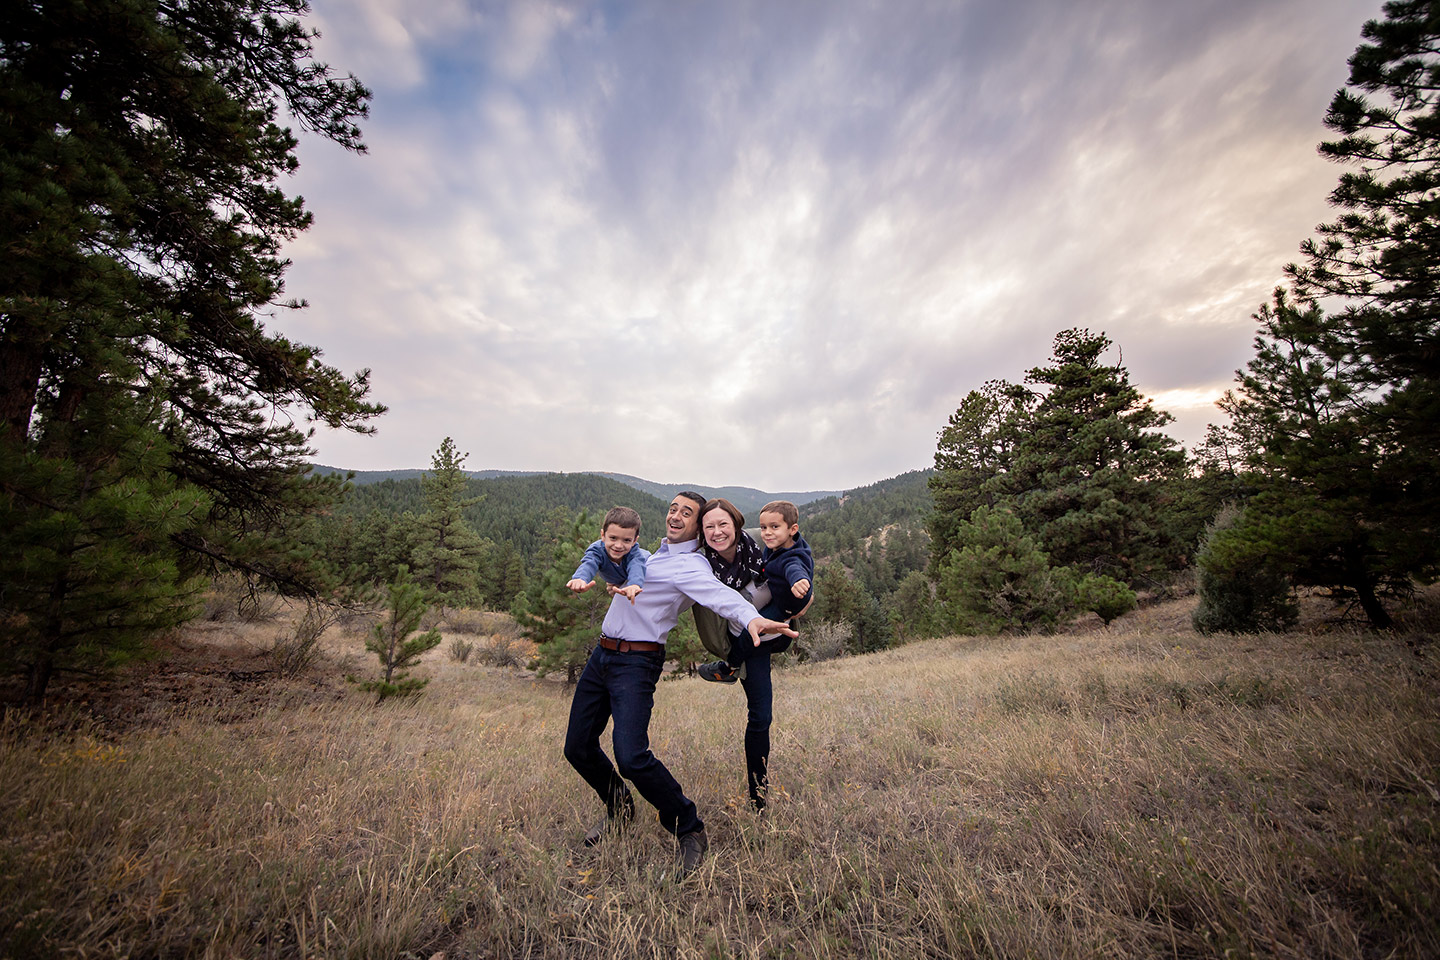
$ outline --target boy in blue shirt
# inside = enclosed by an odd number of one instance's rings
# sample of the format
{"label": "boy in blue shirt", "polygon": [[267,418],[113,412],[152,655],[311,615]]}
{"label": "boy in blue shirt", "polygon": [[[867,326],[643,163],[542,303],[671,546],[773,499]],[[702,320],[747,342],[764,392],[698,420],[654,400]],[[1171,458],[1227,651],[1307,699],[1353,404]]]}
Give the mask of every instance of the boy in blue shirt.
{"label": "boy in blue shirt", "polygon": [[636,545],[641,522],[639,514],[631,508],[617,506],[608,511],[602,522],[602,538],[589,546],[567,586],[572,592],[583,593],[591,587],[597,574],[614,588],[613,592],[624,595],[633,605],[644,584],[646,565],[650,552]]}

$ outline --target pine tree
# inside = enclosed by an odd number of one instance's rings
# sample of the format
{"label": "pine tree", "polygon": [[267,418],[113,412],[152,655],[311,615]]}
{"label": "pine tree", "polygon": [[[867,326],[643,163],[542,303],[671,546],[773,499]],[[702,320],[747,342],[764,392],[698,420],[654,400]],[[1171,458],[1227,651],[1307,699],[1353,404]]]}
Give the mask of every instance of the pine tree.
{"label": "pine tree", "polygon": [[1197,557],[1197,590],[1199,602],[1192,616],[1193,626],[1201,633],[1248,633],[1285,630],[1298,620],[1298,610],[1285,564],[1286,548],[1282,545],[1266,539],[1256,524],[1243,531],[1238,530],[1245,515],[1242,508],[1231,505],[1221,510],[1207,529]]}
{"label": "pine tree", "polygon": [[1024,529],[1020,519],[1007,509],[980,506],[957,529],[956,545],[940,566],[937,578],[939,596],[945,606],[947,626],[956,632],[968,634],[998,633],[1004,630],[1053,630],[1060,617],[1068,610],[1069,574],[1058,574],[1051,566],[1047,555]]}
{"label": "pine tree", "polygon": [[1099,616],[1106,627],[1117,618],[1135,609],[1137,605],[1137,595],[1125,584],[1106,576],[1087,572],[1075,578],[1069,589],[1070,603],[1076,610],[1092,612]]}
{"label": "pine tree", "polygon": [[979,390],[968,393],[939,436],[935,458],[935,472],[928,482],[935,506],[929,518],[932,563],[938,565],[953,549],[957,526],[967,521],[977,506],[996,507],[1005,495],[1005,483],[1013,465],[1014,449],[1024,435],[1038,396],[1024,387],[1001,380],[991,380]]}
{"label": "pine tree", "polygon": [[1057,334],[1050,366],[1031,368],[1026,382],[1047,388],[1014,446],[1011,468],[1003,481],[1007,500],[1055,565],[1111,574],[1129,584],[1181,565],[1185,548],[1173,541],[1164,511],[1169,485],[1183,474],[1184,456],[1174,439],[1158,430],[1174,418],[1153,408],[1131,383],[1125,366],[1101,362],[1112,343],[1106,336],[1074,328]]}
{"label": "pine tree", "polygon": [[877,600],[862,583],[848,575],[840,564],[831,562],[817,567],[814,585],[814,600],[806,617],[818,623],[848,623],[852,629],[848,653],[871,652],[889,647],[892,637],[891,627]]}
{"label": "pine tree", "polygon": [[590,540],[588,533],[592,527],[587,514],[569,523],[553,547],[551,563],[539,578],[533,578],[523,601],[513,609],[524,636],[538,644],[535,668],[539,676],[561,668],[565,669],[568,683],[574,684],[597,638],[611,599],[601,582],[583,594],[574,594],[565,587],[577,567]]}
{"label": "pine tree", "polygon": [[895,592],[889,597],[886,604],[888,617],[897,643],[938,635],[944,631],[935,595],[935,585],[920,570],[911,570],[901,581]]}
{"label": "pine tree", "polygon": [[458,453],[452,438],[446,437],[432,459],[432,470],[421,479],[426,510],[418,517],[417,534],[412,554],[416,578],[424,587],[431,605],[464,605],[478,598],[478,572],[483,543],[464,520],[464,510],[481,501],[481,497],[464,498],[468,482],[462,466],[468,455]]}
{"label": "pine tree", "polygon": [[1212,580],[1240,583],[1249,566],[1277,567],[1297,584],[1325,587],[1358,601],[1372,624],[1383,628],[1391,622],[1381,598],[1409,593],[1412,575],[1427,570],[1435,551],[1423,518],[1412,515],[1410,466],[1407,455],[1387,437],[1373,435],[1374,421],[1369,415],[1370,398],[1356,376],[1357,359],[1348,345],[1344,319],[1327,315],[1315,303],[1292,304],[1284,291],[1276,289],[1273,302],[1254,315],[1259,326],[1253,359],[1237,375],[1240,384],[1220,402],[1237,431],[1250,439],[1245,480],[1251,491],[1239,520],[1212,536],[1207,563]]}
{"label": "pine tree", "polygon": [[0,443],[0,474],[10,480],[0,502],[0,528],[5,531],[6,550],[0,551],[0,570],[5,616],[0,616],[0,666],[26,674],[27,697],[39,703],[56,671],[89,670],[116,665],[144,652],[149,634],[184,621],[194,613],[205,578],[184,575],[170,538],[201,523],[210,504],[202,491],[156,468],[169,451],[151,410],[119,390],[93,392],[77,408],[67,427],[78,435],[64,437],[68,456],[52,457]]}
{"label": "pine tree", "polygon": [[428,610],[423,589],[411,579],[408,568],[402,565],[398,570],[396,580],[391,584],[387,601],[385,618],[375,625],[365,647],[377,656],[383,671],[383,677],[362,682],[360,688],[377,693],[377,701],[388,697],[417,694],[429,680],[410,677],[407,671],[418,663],[419,656],[441,643],[441,635],[435,628],[414,636]]}
{"label": "pine tree", "polygon": [[[0,488],[12,521],[0,529],[0,554],[18,554],[28,533],[89,508],[37,495],[50,477],[82,478],[99,462],[128,472],[108,485],[189,497],[206,512],[174,511],[162,537],[130,539],[132,556],[184,596],[191,572],[223,565],[297,593],[315,592],[310,571],[292,548],[293,521],[333,501],[341,481],[306,476],[307,435],[291,415],[361,432],[383,408],[367,401],[367,373],[347,376],[321,362],[319,350],[266,331],[260,316],[297,303],[283,299],[283,244],[309,225],[309,213],[274,184],[296,167],[293,132],[275,122],[282,108],[303,127],[356,151],[368,93],[354,78],[337,79],[313,58],[303,0],[101,0],[78,4],[44,1],[7,4],[0,20],[0,293]],[[55,569],[11,565],[1,618],[34,625],[35,612],[7,598],[40,593]],[[151,602],[118,574],[109,592],[118,623],[151,619],[122,609]],[[97,410],[138,409],[158,439],[137,456],[131,425]],[[102,569],[125,570],[118,562],[85,571],[93,604],[100,604]],[[143,494],[125,528],[144,525]]]}
{"label": "pine tree", "polygon": [[[1365,520],[1382,526],[1396,555],[1385,562],[1390,572],[1432,577],[1440,561],[1436,532],[1440,504],[1440,344],[1440,148],[1440,5],[1422,0],[1384,3],[1384,19],[1368,21],[1361,30],[1364,39],[1350,59],[1348,85],[1335,94],[1325,118],[1326,126],[1342,136],[1319,145],[1322,155],[1353,168],[1342,174],[1329,200],[1342,212],[1334,222],[1319,227],[1319,237],[1301,244],[1305,263],[1286,267],[1302,303],[1324,296],[1339,298],[1343,307],[1328,319],[1327,332],[1344,364],[1343,381],[1356,399],[1352,416],[1369,449],[1373,467],[1394,498],[1387,519],[1373,513]],[[1373,624],[1388,622],[1382,611],[1367,606]]]}

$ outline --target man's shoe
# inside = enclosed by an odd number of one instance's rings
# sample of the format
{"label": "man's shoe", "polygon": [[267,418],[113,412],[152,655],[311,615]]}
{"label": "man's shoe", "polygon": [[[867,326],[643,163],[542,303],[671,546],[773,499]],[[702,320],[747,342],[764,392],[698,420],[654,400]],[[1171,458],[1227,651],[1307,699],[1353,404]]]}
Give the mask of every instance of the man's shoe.
{"label": "man's shoe", "polygon": [[620,833],[633,821],[635,814],[633,802],[620,806],[615,815],[608,814],[585,835],[583,841],[584,847],[595,847],[609,837]]}
{"label": "man's shoe", "polygon": [[738,672],[723,660],[701,665],[696,669],[702,679],[712,682],[735,683],[738,678]]}
{"label": "man's shoe", "polygon": [[708,848],[708,839],[704,827],[678,837],[680,861],[676,871],[677,876],[685,876],[699,867]]}

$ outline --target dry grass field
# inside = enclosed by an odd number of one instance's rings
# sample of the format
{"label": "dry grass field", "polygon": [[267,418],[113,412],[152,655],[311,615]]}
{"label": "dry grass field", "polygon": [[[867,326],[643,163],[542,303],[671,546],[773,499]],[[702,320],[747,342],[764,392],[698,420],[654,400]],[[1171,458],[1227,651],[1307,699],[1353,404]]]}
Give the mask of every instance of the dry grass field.
{"label": "dry grass field", "polygon": [[1284,636],[1202,638],[1191,632],[1184,600],[1130,615],[1111,627],[1049,637],[934,640],[866,657],[795,667],[777,675],[772,808],[761,818],[744,804],[741,691],[685,677],[659,685],[652,743],[698,804],[711,836],[710,858],[695,876],[673,879],[674,843],[651,818],[593,852],[578,843],[600,805],[560,756],[569,693],[560,683],[431,652],[422,671],[434,678],[419,700],[378,704],[338,678],[362,668],[359,635],[332,633],[327,660],[297,680],[262,674],[267,627],[206,623],[176,638],[169,659],[139,666],[103,687],[70,688],[47,717],[8,716],[0,735],[0,955],[80,957],[812,958],[1019,957],[1440,957],[1440,678],[1427,624],[1416,621],[1389,637],[1322,625]]}

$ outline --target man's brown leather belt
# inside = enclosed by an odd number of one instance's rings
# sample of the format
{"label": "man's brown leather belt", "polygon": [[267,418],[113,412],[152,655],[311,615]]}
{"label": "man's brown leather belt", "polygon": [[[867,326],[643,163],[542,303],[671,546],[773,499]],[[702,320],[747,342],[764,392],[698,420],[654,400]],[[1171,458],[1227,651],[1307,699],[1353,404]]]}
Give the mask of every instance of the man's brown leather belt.
{"label": "man's brown leather belt", "polygon": [[665,644],[651,641],[630,641],[612,638],[601,635],[599,642],[603,648],[617,652],[664,652]]}

